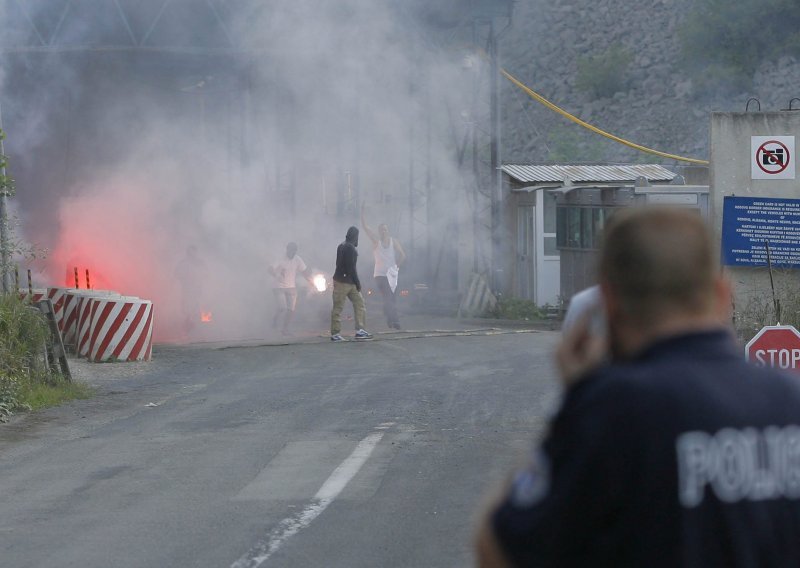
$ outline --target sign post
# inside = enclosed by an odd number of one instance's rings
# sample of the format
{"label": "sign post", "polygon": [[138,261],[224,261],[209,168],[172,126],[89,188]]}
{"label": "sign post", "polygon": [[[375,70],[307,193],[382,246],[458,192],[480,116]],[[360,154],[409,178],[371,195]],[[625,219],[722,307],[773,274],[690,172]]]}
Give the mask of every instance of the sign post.
{"label": "sign post", "polygon": [[746,345],[745,350],[746,360],[758,366],[766,367],[766,366],[793,371],[800,373],[800,332],[792,326],[779,326],[764,326]]}

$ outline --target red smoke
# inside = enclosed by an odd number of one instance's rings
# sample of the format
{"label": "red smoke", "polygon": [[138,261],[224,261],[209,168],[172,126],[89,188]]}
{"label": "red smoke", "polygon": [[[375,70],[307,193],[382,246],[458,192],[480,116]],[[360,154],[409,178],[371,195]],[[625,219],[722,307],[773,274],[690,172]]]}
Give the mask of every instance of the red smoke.
{"label": "red smoke", "polygon": [[95,188],[78,196],[62,200],[59,211],[61,230],[57,245],[47,258],[47,270],[51,286],[75,287],[75,270],[77,266],[80,288],[86,288],[86,272],[88,269],[91,289],[115,291],[123,295],[134,296],[153,301],[155,312],[155,339],[161,341],[177,340],[173,322],[177,317],[173,271],[175,264],[164,222],[163,201],[156,200],[147,190],[133,182],[116,183],[101,188]]}

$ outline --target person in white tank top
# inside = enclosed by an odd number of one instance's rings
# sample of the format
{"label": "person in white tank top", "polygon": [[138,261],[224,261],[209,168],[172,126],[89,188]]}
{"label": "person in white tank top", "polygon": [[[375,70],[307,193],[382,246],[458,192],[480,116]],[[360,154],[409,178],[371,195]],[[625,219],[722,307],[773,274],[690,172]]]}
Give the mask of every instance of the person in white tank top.
{"label": "person in white tank top", "polygon": [[387,325],[393,329],[401,329],[396,304],[396,290],[400,266],[404,263],[407,257],[399,241],[390,236],[388,226],[384,223],[378,224],[378,234],[375,233],[365,220],[365,204],[361,206],[361,217],[362,227],[372,242],[375,265],[373,276],[376,282],[376,286],[381,293],[383,300],[383,310],[387,320]]}

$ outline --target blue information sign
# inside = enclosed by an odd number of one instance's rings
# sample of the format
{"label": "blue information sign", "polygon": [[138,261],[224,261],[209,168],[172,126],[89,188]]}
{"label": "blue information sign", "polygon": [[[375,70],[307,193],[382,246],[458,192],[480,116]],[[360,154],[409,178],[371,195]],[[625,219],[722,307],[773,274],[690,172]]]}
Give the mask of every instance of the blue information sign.
{"label": "blue information sign", "polygon": [[725,265],[734,266],[767,266],[767,242],[769,246],[771,264],[777,267],[800,268],[800,200],[786,199],[734,197],[724,197],[722,232],[722,260]]}

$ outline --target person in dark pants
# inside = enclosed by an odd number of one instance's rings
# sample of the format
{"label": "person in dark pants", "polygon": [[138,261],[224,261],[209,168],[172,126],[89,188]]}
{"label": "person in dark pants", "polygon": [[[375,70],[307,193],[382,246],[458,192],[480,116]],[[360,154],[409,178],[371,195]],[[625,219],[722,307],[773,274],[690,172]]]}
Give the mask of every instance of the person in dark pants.
{"label": "person in dark pants", "polygon": [[336,342],[345,340],[341,334],[341,315],[346,299],[350,300],[353,306],[356,331],[355,332],[355,339],[371,339],[372,335],[364,329],[366,318],[366,310],[361,290],[361,285],[356,268],[358,254],[357,250],[359,233],[358,227],[352,226],[347,231],[345,241],[338,246],[337,250],[336,267],[333,277],[333,306],[331,314],[331,340]]}
{"label": "person in dark pants", "polygon": [[372,242],[375,265],[374,270],[374,276],[377,288],[381,293],[383,301],[383,310],[389,327],[393,329],[401,329],[396,303],[396,290],[399,273],[399,267],[406,261],[406,255],[399,241],[390,236],[388,226],[384,223],[378,225],[378,234],[375,233],[365,220],[365,205],[362,203],[361,214],[361,220],[362,226]]}
{"label": "person in dark pants", "polygon": [[712,240],[701,217],[692,211],[657,208],[619,212],[608,227],[599,260],[599,280],[606,318],[606,331],[593,334],[588,313],[564,335],[556,357],[566,393],[541,446],[535,451],[527,467],[518,472],[483,516],[475,546],[480,566],[747,567],[800,567],[800,378],[774,369],[748,365],[730,330],[730,284],[721,274]]}

